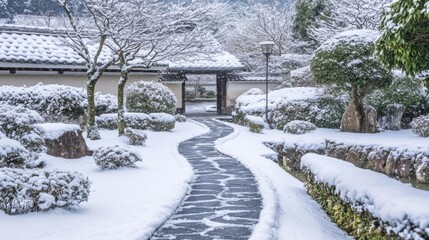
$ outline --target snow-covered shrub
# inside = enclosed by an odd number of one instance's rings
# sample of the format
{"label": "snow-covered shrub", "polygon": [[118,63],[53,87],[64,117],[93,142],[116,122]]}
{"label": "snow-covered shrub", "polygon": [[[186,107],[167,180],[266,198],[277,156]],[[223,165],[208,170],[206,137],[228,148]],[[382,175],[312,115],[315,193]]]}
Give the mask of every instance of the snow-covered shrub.
{"label": "snow-covered shrub", "polygon": [[154,113],[163,112],[171,114],[174,114],[176,107],[176,98],[172,91],[167,88],[167,87],[160,83],[152,82],[139,81],[139,82],[134,83],[127,88],[126,95],[126,106],[128,111],[133,112]]}
{"label": "snow-covered shrub", "polygon": [[[282,130],[285,124],[294,120],[300,120],[313,122],[317,127],[332,128],[337,128],[340,126],[341,118],[347,104],[348,98],[344,95],[336,96],[328,94],[322,89],[318,88],[304,87],[300,88],[286,88],[273,91],[269,93],[269,104],[268,108],[269,112],[269,122],[276,128]],[[245,115],[265,116],[265,94],[262,95],[242,95],[237,98],[233,116],[233,121],[242,125],[246,125]]]}
{"label": "snow-covered shrub", "polygon": [[0,209],[6,213],[11,215],[16,214],[21,214],[30,212],[43,211],[59,207],[63,208],[70,207],[76,207],[82,202],[88,200],[91,184],[88,178],[77,172],[47,171],[12,169],[8,168],[0,169]]}
{"label": "snow-covered shrub", "polygon": [[97,140],[101,139],[101,137],[98,126],[97,125],[93,125],[92,127],[91,125],[91,129],[88,129],[89,135],[88,133],[88,138],[91,140]]}
{"label": "snow-covered shrub", "polygon": [[429,208],[427,208],[427,200],[429,196],[429,192],[413,188],[414,187],[399,182],[382,174],[360,169],[347,162],[333,158],[314,154],[308,154],[302,157],[301,168],[305,173],[307,180],[306,187],[307,191],[322,207],[330,216],[334,222],[351,235],[357,239],[405,239],[409,240],[420,239],[428,239],[429,233]]}
{"label": "snow-covered shrub", "polygon": [[129,128],[126,128],[125,131],[125,136],[128,140],[128,142],[132,145],[144,145],[145,141],[146,143],[147,138],[146,133],[141,130]]}
{"label": "snow-covered shrub", "polygon": [[249,90],[242,94],[244,96],[259,95],[263,95],[265,94],[264,91],[258,88],[253,88]]}
{"label": "snow-covered shrub", "polygon": [[17,106],[17,107],[5,104],[0,104],[0,125],[5,132],[6,136],[10,138],[16,138],[22,135],[31,131],[32,129],[32,124],[41,123],[45,120],[35,111],[26,108],[21,106]]}
{"label": "snow-covered shrub", "polygon": [[183,115],[179,114],[175,115],[176,122],[186,122],[187,121],[187,117]]}
{"label": "snow-covered shrub", "polygon": [[315,125],[312,123],[307,121],[295,120],[290,122],[285,125],[283,131],[286,132],[293,134],[304,134],[312,131],[317,129],[316,125]]}
{"label": "snow-covered shrub", "polygon": [[47,151],[45,140],[41,135],[41,133],[36,129],[34,129],[34,130],[28,133],[21,136],[20,140],[19,140],[22,145],[30,152],[30,156],[29,156],[31,160],[35,160],[38,159],[40,154]]}
{"label": "snow-covered shrub", "polygon": [[422,137],[429,137],[429,115],[425,115],[427,116],[421,116],[416,118],[411,122],[412,130],[414,133]]}
{"label": "snow-covered shrub", "polygon": [[313,87],[316,85],[315,84],[312,73],[309,65],[305,67],[301,68],[292,71],[291,70],[290,83],[293,87]]}
{"label": "snow-covered shrub", "polygon": [[[375,116],[370,116],[365,109],[364,102],[364,97],[376,89],[386,87],[391,83],[392,77],[391,71],[387,70],[380,61],[374,57],[375,43],[380,34],[379,32],[371,30],[349,30],[336,35],[322,44],[317,50],[311,63],[311,69],[316,83],[330,86],[334,85],[349,92],[352,98],[341,125],[341,131],[358,132],[372,132],[376,131],[376,120],[372,121]],[[355,121],[351,118],[361,118]]]}
{"label": "snow-covered shrub", "polygon": [[[96,114],[97,116],[103,114],[113,113],[117,112],[118,108],[118,100],[116,96],[109,94],[101,94],[100,92],[96,92],[95,94]],[[87,102],[86,100],[85,103],[85,107],[86,109]]]}
{"label": "snow-covered shrub", "polygon": [[[125,125],[130,128],[137,129],[145,130],[149,128],[150,126],[151,121],[151,117],[148,115],[144,113],[133,113],[127,112],[123,115],[125,116]],[[97,117],[96,118],[96,122],[99,127],[103,129],[106,129],[113,130],[118,128],[118,115],[116,114],[103,114]]]}
{"label": "snow-covered shrub", "polygon": [[427,114],[429,113],[429,100],[427,92],[427,89],[421,86],[421,81],[410,77],[405,77],[400,75],[396,76],[392,84],[388,87],[386,89],[373,91],[373,93],[367,96],[366,101],[367,103],[375,108],[379,114],[384,115],[386,114],[387,105],[392,104],[402,104],[405,108],[404,114],[402,118],[402,123],[408,124],[416,117]]}
{"label": "snow-covered shrub", "polygon": [[115,169],[123,167],[129,167],[133,168],[138,167],[134,164],[138,161],[142,161],[141,156],[137,153],[132,152],[128,147],[122,147],[117,145],[112,147],[101,147],[95,150],[93,154],[93,157],[97,166],[98,166],[102,169]]}
{"label": "snow-covered shrub", "polygon": [[[40,84],[28,87],[0,86],[0,102],[4,102],[16,106],[22,106],[37,112],[48,121],[53,122],[77,122],[84,114],[85,109],[87,105],[86,90],[82,88],[53,84],[47,85]],[[95,93],[96,109],[96,113],[98,114],[114,112],[117,110],[117,98],[112,95],[103,95],[100,93]]]}
{"label": "snow-covered shrub", "polygon": [[1,138],[0,141],[0,167],[6,167],[21,168],[25,166],[25,162],[29,159],[30,155],[30,152],[17,141],[12,139],[6,138]]}
{"label": "snow-covered shrub", "polygon": [[246,121],[248,126],[249,126],[250,131],[257,133],[261,133],[264,128],[265,121],[264,120],[262,117],[256,116],[247,115],[246,117],[245,115],[245,121]]}
{"label": "snow-covered shrub", "polygon": [[151,117],[151,129],[155,131],[168,131],[172,130],[175,126],[175,117],[172,115],[164,113],[152,113],[148,115]]}

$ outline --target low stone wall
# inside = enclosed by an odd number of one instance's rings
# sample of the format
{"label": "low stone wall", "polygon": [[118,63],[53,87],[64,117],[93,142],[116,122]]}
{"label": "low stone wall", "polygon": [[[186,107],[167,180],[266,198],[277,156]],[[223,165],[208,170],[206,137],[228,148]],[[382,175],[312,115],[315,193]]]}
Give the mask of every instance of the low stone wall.
{"label": "low stone wall", "polygon": [[307,153],[313,153],[322,154],[347,161],[352,163],[358,167],[364,168],[379,172],[384,173],[390,176],[398,178],[405,181],[415,181],[420,183],[429,184],[429,147],[423,148],[412,148],[404,147],[396,148],[377,145],[360,145],[338,142],[334,140],[324,140],[310,143],[299,142],[266,143],[267,146],[279,154],[279,160],[283,162],[285,166],[293,170],[300,170],[300,165],[301,157]]}

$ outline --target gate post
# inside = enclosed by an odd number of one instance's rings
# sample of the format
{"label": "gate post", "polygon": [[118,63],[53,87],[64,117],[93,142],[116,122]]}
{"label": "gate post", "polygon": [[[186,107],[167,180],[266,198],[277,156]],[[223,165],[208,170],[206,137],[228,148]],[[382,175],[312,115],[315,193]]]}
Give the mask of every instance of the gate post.
{"label": "gate post", "polygon": [[226,82],[227,84],[227,78],[226,73],[216,74],[217,99],[217,112],[219,115],[223,115],[227,114],[227,107],[226,103],[227,97],[227,87]]}

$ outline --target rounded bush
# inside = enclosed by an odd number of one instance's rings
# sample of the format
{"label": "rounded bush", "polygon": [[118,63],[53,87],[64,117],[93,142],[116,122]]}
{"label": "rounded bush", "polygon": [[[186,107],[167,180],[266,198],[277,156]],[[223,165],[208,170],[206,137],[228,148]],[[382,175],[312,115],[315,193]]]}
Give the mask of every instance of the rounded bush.
{"label": "rounded bush", "polygon": [[244,96],[259,95],[263,95],[265,94],[264,91],[260,90],[262,89],[257,88],[253,88],[249,90],[242,94]]}
{"label": "rounded bush", "polygon": [[19,143],[18,141],[7,138],[3,138],[1,139],[0,140],[0,167],[4,167],[21,168],[25,166],[25,162],[29,159],[30,155],[30,152]]}
{"label": "rounded bush", "polygon": [[88,178],[77,172],[49,171],[27,170],[4,168],[0,170],[0,209],[7,214],[21,214],[31,212],[44,211],[59,207],[63,208],[68,207],[77,207],[82,201],[87,201],[89,196],[91,183]]}
{"label": "rounded bush", "polygon": [[256,116],[246,115],[245,118],[245,120],[247,124],[249,127],[250,131],[257,133],[261,133],[264,128],[265,121],[264,120],[262,117]]}
{"label": "rounded bush", "polygon": [[93,157],[97,166],[98,166],[102,169],[115,169],[123,167],[129,167],[133,168],[138,167],[134,164],[139,161],[142,161],[141,156],[137,153],[132,152],[128,147],[122,147],[117,145],[113,147],[101,147],[95,150],[93,154]]}
{"label": "rounded bush", "polygon": [[174,114],[176,107],[176,103],[177,101],[175,96],[167,87],[160,83],[140,81],[134,83],[127,88],[126,93],[126,106],[128,111],[132,112],[155,113],[163,112],[171,114]]}
{"label": "rounded bush", "polygon": [[429,115],[425,115],[427,116],[421,116],[416,118],[411,122],[412,130],[414,133],[422,137],[429,137]]}
{"label": "rounded bush", "polygon": [[[4,102],[16,106],[22,106],[37,112],[48,121],[53,122],[75,122],[85,115],[84,114],[87,103],[86,90],[82,88],[61,85],[53,84],[47,85],[40,84],[28,87],[0,86],[0,102]],[[96,108],[97,115],[104,113],[109,113],[117,111],[117,98],[112,95],[104,95],[98,92],[95,94]]]}
{"label": "rounded bush", "polygon": [[141,130],[129,128],[126,128],[125,131],[125,136],[128,140],[129,144],[134,145],[144,145],[147,139],[147,135]]}
{"label": "rounded bush", "polygon": [[310,122],[297,120],[295,120],[290,122],[285,125],[283,131],[286,132],[293,134],[304,134],[312,131],[317,129],[316,125]]}
{"label": "rounded bush", "polygon": [[6,136],[10,138],[16,138],[24,134],[29,132],[33,129],[32,124],[41,123],[45,120],[35,111],[26,108],[21,106],[17,106],[17,107],[5,104],[0,104],[0,125],[5,132]]}
{"label": "rounded bush", "polygon": [[151,123],[151,129],[154,131],[168,131],[172,130],[175,126],[175,117],[172,115],[164,113],[152,113],[148,115],[152,118]]}

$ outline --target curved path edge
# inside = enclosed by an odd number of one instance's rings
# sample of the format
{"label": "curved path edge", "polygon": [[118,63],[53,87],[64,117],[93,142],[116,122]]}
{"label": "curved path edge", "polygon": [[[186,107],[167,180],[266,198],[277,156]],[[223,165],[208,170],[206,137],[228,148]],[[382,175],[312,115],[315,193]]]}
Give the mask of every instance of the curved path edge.
{"label": "curved path edge", "polygon": [[215,141],[225,137],[233,132],[233,128],[209,119],[197,119],[212,130],[208,133],[194,138],[179,144],[179,153],[185,157],[194,169],[195,178],[191,183],[189,192],[184,198],[183,202],[173,215],[152,235],[151,239],[238,239],[249,239],[258,223],[262,208],[262,197],[260,193],[254,176],[249,170],[236,160],[218,152],[215,148]]}

